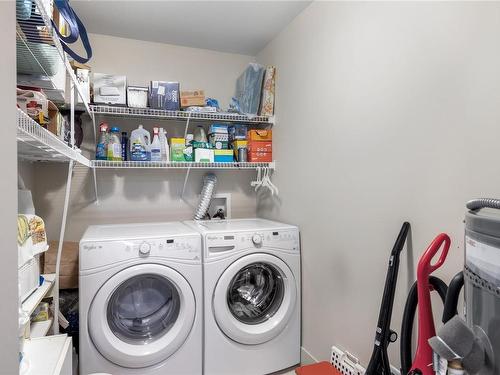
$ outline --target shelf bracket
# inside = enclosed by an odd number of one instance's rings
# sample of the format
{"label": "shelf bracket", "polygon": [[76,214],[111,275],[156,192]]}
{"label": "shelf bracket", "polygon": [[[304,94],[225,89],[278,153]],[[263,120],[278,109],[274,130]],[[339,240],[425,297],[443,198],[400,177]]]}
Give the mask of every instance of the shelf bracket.
{"label": "shelf bracket", "polygon": [[180,197],[181,200],[185,201],[184,196],[186,188],[190,173],[191,168],[189,167],[188,166],[186,173],[184,181],[183,186]]}
{"label": "shelf bracket", "polygon": [[189,111],[186,123],[184,135],[184,139],[186,139],[189,125],[191,116],[191,114]]}
{"label": "shelf bracket", "polygon": [[93,175],[94,188],[95,198],[95,204],[97,205],[99,204],[98,191],[97,183],[96,168],[95,169],[92,165],[91,167]]}
{"label": "shelf bracket", "polygon": [[55,274],[54,287],[53,291],[54,295],[53,301],[54,305],[54,311],[53,330],[54,334],[59,334],[59,322],[58,318],[59,310],[59,281],[60,267],[62,252],[66,223],[67,221],[68,209],[71,191],[71,185],[73,169],[74,165],[74,161],[70,159],[68,167],[68,174],[67,178],[64,202],[62,217],[61,227],[59,239],[57,255],[56,262],[56,269]]}

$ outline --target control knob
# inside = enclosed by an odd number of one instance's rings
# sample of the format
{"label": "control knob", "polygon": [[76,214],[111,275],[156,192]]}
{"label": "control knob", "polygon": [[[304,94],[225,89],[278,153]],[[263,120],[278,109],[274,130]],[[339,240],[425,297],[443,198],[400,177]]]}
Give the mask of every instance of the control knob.
{"label": "control knob", "polygon": [[262,243],[262,236],[258,234],[254,234],[252,237],[252,241],[255,246],[260,246]]}
{"label": "control knob", "polygon": [[149,254],[151,250],[151,245],[149,243],[145,242],[142,242],[139,248],[139,253],[144,256]]}

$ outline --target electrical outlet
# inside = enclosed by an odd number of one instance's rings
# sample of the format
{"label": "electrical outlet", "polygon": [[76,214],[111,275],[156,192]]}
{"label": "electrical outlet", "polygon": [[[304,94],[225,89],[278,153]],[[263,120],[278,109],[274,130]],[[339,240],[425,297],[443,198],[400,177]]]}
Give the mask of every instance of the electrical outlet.
{"label": "electrical outlet", "polygon": [[365,373],[366,369],[362,367],[357,357],[346,351],[345,352],[334,346],[333,345],[331,353],[331,359],[330,363],[343,375],[362,375]]}

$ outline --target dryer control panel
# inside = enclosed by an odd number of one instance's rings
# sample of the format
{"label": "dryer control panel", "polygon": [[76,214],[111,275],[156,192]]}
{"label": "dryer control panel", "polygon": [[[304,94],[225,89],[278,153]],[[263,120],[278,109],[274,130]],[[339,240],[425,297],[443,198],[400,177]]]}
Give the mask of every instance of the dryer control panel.
{"label": "dryer control panel", "polygon": [[121,261],[140,258],[151,258],[158,257],[166,259],[190,261],[201,261],[201,255],[200,240],[199,236],[192,236],[188,237],[181,237],[144,239],[96,242],[92,241],[80,243],[80,270],[84,270],[108,265],[112,265]]}
{"label": "dryer control panel", "polygon": [[249,249],[276,249],[293,252],[299,252],[299,231],[288,229],[287,230],[243,232],[233,234],[223,233],[212,233],[206,235],[206,247],[208,251],[208,256],[231,251],[235,251]]}

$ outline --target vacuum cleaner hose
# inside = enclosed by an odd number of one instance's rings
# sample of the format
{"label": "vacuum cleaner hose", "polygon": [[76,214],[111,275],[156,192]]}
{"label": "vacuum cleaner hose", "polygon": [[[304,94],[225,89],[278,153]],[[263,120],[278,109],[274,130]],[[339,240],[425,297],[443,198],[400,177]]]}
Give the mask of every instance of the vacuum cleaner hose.
{"label": "vacuum cleaner hose", "polygon": [[[417,282],[415,282],[411,288],[405,305],[402,322],[400,345],[401,369],[401,374],[406,375],[409,373],[413,363],[412,352],[412,337],[413,325],[418,303]],[[446,299],[447,289],[448,288],[445,282],[434,276],[429,276],[429,282],[432,287],[439,295],[444,304]]]}
{"label": "vacuum cleaner hose", "polygon": [[477,198],[479,199],[474,199],[467,202],[466,207],[470,210],[478,210],[482,208],[489,208],[500,209],[500,199],[486,198]]}
{"label": "vacuum cleaner hose", "polygon": [[215,191],[217,181],[217,177],[214,174],[210,173],[204,176],[203,180],[204,184],[202,190],[199,203],[195,211],[194,220],[201,220],[204,218],[208,211],[213,195]]}

